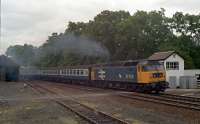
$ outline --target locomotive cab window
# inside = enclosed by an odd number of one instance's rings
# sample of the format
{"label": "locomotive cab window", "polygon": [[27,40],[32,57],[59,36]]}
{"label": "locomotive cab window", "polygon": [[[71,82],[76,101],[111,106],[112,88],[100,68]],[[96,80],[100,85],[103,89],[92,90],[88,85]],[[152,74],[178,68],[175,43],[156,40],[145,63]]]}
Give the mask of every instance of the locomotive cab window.
{"label": "locomotive cab window", "polygon": [[143,72],[148,71],[159,71],[164,70],[164,67],[161,65],[144,65],[146,66],[142,66],[142,70]]}

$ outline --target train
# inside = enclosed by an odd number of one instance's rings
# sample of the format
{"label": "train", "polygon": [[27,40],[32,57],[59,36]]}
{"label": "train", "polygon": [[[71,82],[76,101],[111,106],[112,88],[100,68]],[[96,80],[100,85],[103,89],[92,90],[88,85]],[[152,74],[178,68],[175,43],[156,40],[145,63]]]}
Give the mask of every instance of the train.
{"label": "train", "polygon": [[167,87],[168,89],[168,82],[166,82],[166,77],[165,70],[163,64],[156,61],[142,60],[130,60],[128,61],[121,61],[109,63],[89,65],[73,66],[62,67],[40,68],[33,68],[35,67],[30,68],[24,67],[20,68],[20,76],[24,79],[28,79],[41,80],[66,83],[98,87],[105,88],[119,89],[138,92],[164,92]]}

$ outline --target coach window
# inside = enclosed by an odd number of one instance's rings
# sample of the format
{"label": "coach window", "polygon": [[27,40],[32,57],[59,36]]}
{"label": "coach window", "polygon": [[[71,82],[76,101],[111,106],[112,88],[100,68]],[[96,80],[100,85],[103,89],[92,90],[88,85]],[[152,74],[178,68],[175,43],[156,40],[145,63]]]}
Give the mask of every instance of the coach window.
{"label": "coach window", "polygon": [[69,73],[68,69],[66,69],[66,75],[70,74]]}
{"label": "coach window", "polygon": [[76,70],[74,68],[73,70],[73,76],[77,75],[76,74]]}
{"label": "coach window", "polygon": [[80,72],[81,75],[85,74],[84,73],[83,69],[81,69]]}
{"label": "coach window", "polygon": [[69,77],[70,73],[70,69],[67,69],[67,74]]}
{"label": "coach window", "polygon": [[75,75],[74,74],[74,70],[72,68],[71,70],[71,76]]}
{"label": "coach window", "polygon": [[71,77],[73,74],[73,70],[71,68]]}
{"label": "coach window", "polygon": [[74,68],[73,70],[73,74],[75,77],[76,73],[76,70]]}
{"label": "coach window", "polygon": [[64,75],[66,75],[66,69],[64,69],[64,73],[65,71]]}
{"label": "coach window", "polygon": [[73,69],[71,69],[71,77],[73,74]]}
{"label": "coach window", "polygon": [[80,71],[78,68],[77,73],[78,76],[80,72]]}

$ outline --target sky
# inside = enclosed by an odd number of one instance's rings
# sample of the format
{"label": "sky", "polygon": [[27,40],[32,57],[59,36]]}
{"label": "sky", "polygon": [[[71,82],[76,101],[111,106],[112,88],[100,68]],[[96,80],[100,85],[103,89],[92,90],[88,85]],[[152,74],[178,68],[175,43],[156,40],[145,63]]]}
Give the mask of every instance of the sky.
{"label": "sky", "polygon": [[76,21],[74,22],[81,21],[86,22],[90,20],[99,13],[104,10],[114,10],[112,11],[120,10],[124,10],[128,11],[132,14],[138,10],[143,10],[147,11],[156,10],[160,10],[160,8],[166,8],[166,16],[172,16],[176,11],[180,11],[184,13],[196,14],[200,14],[200,0],[56,0],[1,0],[1,31],[0,50],[0,54],[4,54],[7,48],[11,45],[23,45],[24,43],[31,44],[35,46],[39,46],[45,42],[50,35],[54,32],[62,33],[67,27],[68,21]]}

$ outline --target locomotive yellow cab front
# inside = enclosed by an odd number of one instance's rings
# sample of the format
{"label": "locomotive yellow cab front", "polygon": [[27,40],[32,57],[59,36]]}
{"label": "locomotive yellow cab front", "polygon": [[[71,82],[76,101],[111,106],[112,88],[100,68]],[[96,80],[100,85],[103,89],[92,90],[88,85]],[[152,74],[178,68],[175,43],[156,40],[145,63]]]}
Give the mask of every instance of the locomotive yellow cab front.
{"label": "locomotive yellow cab front", "polygon": [[140,87],[143,87],[140,89],[144,89],[141,91],[154,91],[156,92],[163,91],[168,87],[168,83],[166,81],[166,77],[165,70],[163,64],[156,62],[157,63],[153,62],[154,63],[141,63],[137,65],[137,73],[138,83]]}
{"label": "locomotive yellow cab front", "polygon": [[165,71],[163,65],[138,65],[138,82],[141,83],[153,83],[165,81]]}

